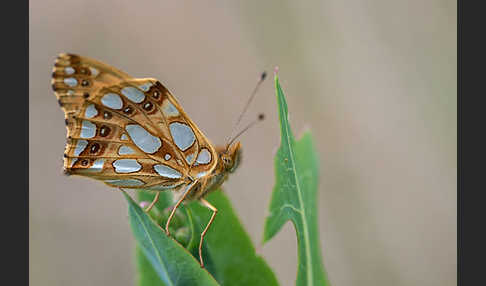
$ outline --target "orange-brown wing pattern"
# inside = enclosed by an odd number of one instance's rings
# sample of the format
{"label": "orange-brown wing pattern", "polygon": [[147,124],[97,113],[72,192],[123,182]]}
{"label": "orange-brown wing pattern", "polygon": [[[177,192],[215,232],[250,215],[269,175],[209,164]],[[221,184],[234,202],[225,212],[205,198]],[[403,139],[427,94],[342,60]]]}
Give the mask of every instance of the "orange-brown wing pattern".
{"label": "orange-brown wing pattern", "polygon": [[176,188],[187,183],[187,179],[206,175],[215,167],[217,158],[213,147],[185,113],[166,88],[154,79],[134,79],[120,71],[98,62],[73,55],[60,55],[55,66],[53,76],[53,87],[65,114],[68,133],[68,143],[66,147],[64,167],[67,173],[86,176],[103,181],[111,186],[130,188],[139,188],[159,190]]}
{"label": "orange-brown wing pattern", "polygon": [[128,74],[93,59],[76,55],[62,53],[56,59],[52,75],[52,87],[63,110],[67,113],[77,112],[84,101],[84,99],[89,97],[98,90],[105,86],[110,86],[131,78]]}
{"label": "orange-brown wing pattern", "polygon": [[158,81],[154,81],[153,92],[161,91],[163,95],[158,107],[159,111],[163,116],[165,121],[160,125],[163,133],[170,137],[176,148],[184,157],[184,163],[189,167],[189,175],[193,178],[199,178],[211,173],[217,165],[218,156],[215,149],[211,143],[185,112],[172,94]]}

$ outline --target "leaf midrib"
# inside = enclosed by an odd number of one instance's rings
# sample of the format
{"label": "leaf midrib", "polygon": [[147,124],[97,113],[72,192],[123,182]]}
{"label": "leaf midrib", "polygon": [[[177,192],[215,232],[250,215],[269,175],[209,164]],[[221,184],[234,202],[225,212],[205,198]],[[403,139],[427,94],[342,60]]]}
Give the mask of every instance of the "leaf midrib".
{"label": "leaf midrib", "polygon": [[[310,258],[311,257],[310,250],[310,244],[308,231],[307,224],[305,218],[305,211],[304,204],[301,192],[301,188],[297,177],[297,173],[295,161],[293,151],[291,144],[291,139],[289,135],[290,134],[289,125],[287,114],[282,114],[285,119],[285,134],[287,142],[289,149],[290,157],[290,161],[292,168],[300,206],[301,206],[301,212],[300,216],[302,221],[304,234],[304,239],[307,265],[306,270],[308,285],[313,285],[313,280],[311,263]],[[276,81],[278,85],[277,89],[280,108],[283,112],[282,98],[282,92],[276,76]],[[285,109],[285,112],[288,113],[288,109]]]}

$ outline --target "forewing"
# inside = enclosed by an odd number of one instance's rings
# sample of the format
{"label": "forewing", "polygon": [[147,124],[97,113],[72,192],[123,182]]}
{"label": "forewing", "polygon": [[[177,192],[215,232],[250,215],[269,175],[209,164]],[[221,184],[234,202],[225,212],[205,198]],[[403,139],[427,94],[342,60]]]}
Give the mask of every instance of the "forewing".
{"label": "forewing", "polygon": [[84,99],[89,97],[103,87],[114,85],[122,81],[132,79],[129,75],[112,67],[93,59],[72,54],[67,54],[63,53],[58,55],[55,62],[52,75],[52,87],[55,92],[59,104],[66,113],[77,113],[84,102]]}

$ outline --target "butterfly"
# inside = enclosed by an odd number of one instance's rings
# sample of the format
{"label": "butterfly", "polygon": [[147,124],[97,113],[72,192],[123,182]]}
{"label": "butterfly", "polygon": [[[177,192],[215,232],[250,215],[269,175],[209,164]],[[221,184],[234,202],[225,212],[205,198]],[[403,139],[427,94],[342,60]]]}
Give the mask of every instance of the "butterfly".
{"label": "butterfly", "polygon": [[[64,173],[70,175],[80,175],[101,181],[111,187],[127,189],[139,189],[156,191],[156,196],[145,211],[150,211],[157,201],[161,191],[178,191],[182,194],[172,209],[164,230],[169,235],[169,225],[176,210],[183,201],[197,200],[212,211],[211,218],[200,236],[199,255],[200,264],[203,268],[202,246],[205,235],[219,210],[203,198],[209,193],[217,189],[239,165],[241,156],[241,143],[234,140],[251,125],[246,128],[224,146],[214,146],[184,111],[173,95],[155,78],[135,78],[115,68],[93,59],[73,54],[62,53],[56,58],[52,75],[52,87],[60,105],[64,112],[67,131],[67,142],[64,154]],[[244,111],[255,94],[258,86],[266,77],[263,73]]]}

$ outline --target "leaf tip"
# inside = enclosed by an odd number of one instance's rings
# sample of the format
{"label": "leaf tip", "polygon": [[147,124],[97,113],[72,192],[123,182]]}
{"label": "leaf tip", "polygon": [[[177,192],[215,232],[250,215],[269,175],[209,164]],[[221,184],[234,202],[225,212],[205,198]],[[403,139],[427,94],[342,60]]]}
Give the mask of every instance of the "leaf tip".
{"label": "leaf tip", "polygon": [[127,201],[130,207],[131,206],[136,206],[140,208],[141,208],[141,205],[140,205],[136,202],[135,201],[125,190],[121,189],[120,190],[124,196]]}
{"label": "leaf tip", "polygon": [[127,200],[131,199],[131,198],[128,194],[127,192],[122,189],[120,189],[120,190]]}
{"label": "leaf tip", "polygon": [[279,68],[280,67],[276,66],[274,68],[274,75],[275,81],[277,84],[278,80],[278,74]]}
{"label": "leaf tip", "polygon": [[298,138],[302,138],[308,134],[311,136],[312,134],[312,126],[310,124],[306,123],[300,132]]}

